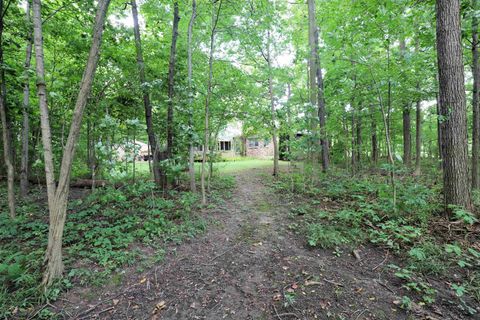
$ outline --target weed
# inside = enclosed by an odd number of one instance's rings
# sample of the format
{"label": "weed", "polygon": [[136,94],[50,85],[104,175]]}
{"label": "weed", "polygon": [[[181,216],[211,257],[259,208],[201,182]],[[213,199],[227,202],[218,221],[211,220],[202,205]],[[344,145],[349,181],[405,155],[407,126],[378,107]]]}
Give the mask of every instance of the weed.
{"label": "weed", "polygon": [[[189,192],[172,192],[165,199],[152,182],[141,181],[136,184],[127,185],[121,188],[106,187],[99,188],[82,200],[71,201],[69,205],[68,218],[65,225],[63,246],[64,260],[68,274],[43,296],[38,289],[41,278],[41,266],[48,233],[47,213],[36,204],[26,199],[21,203],[18,218],[11,220],[4,209],[0,214],[0,318],[9,318],[14,310],[18,316],[26,315],[31,307],[47,300],[55,300],[64,289],[79,285],[103,286],[106,282],[117,284],[121,282],[125,268],[139,262],[140,266],[147,267],[162,260],[164,253],[162,246],[167,242],[180,243],[183,239],[193,237],[206,229],[207,221],[191,213],[198,209],[198,196]],[[235,183],[232,178],[212,180],[212,196],[222,200]],[[146,257],[141,246],[148,246],[155,249],[156,255]],[[39,313],[37,317],[52,318],[46,309]]]}

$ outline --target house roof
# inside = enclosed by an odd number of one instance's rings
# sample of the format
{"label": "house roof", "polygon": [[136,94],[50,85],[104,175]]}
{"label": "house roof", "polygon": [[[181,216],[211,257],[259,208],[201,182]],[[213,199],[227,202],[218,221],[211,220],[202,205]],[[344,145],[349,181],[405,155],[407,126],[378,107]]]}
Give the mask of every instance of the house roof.
{"label": "house roof", "polygon": [[229,141],[233,140],[233,138],[242,136],[242,126],[241,122],[237,121],[239,122],[230,123],[222,130],[219,132],[218,139],[220,141]]}

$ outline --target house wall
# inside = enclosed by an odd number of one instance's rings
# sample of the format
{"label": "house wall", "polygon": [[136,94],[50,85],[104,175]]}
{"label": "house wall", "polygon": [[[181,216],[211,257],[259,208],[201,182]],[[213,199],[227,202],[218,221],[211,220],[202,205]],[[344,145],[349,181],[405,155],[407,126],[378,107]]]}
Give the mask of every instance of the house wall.
{"label": "house wall", "polygon": [[246,147],[246,156],[248,157],[261,158],[266,158],[273,157],[274,155],[274,149],[273,142],[270,140],[268,144],[264,147],[264,141],[262,140],[258,141],[260,142],[258,147],[252,147],[249,145],[249,141],[247,138]]}

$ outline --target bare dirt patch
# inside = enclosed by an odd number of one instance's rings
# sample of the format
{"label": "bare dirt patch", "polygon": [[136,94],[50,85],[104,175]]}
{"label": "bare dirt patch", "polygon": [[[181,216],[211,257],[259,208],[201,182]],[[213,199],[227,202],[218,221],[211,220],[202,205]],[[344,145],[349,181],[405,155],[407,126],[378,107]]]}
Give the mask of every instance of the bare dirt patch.
{"label": "bare dirt patch", "polygon": [[164,261],[142,273],[125,275],[121,285],[104,288],[78,288],[66,293],[56,305],[58,314],[66,318],[87,319],[328,319],[463,319],[458,315],[453,314],[447,306],[439,305],[427,310],[419,308],[408,314],[395,303],[402,295],[401,283],[384,268],[389,258],[387,253],[375,246],[359,247],[360,261],[350,252],[337,252],[333,255],[332,250],[312,249],[288,228],[287,207],[280,194],[275,194],[264,184],[266,169],[256,169],[236,174],[237,184],[232,198],[217,210],[203,212],[220,222],[201,237],[179,245],[169,247]]}

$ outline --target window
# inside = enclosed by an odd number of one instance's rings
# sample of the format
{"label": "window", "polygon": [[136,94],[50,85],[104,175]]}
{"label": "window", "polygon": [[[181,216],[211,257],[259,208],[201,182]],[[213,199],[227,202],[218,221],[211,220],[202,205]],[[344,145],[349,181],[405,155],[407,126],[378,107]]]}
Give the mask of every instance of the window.
{"label": "window", "polygon": [[249,148],[255,148],[259,147],[259,141],[256,139],[252,139],[250,140],[249,138]]}
{"label": "window", "polygon": [[231,149],[231,141],[220,141],[219,144],[220,150],[223,151],[230,151]]}

